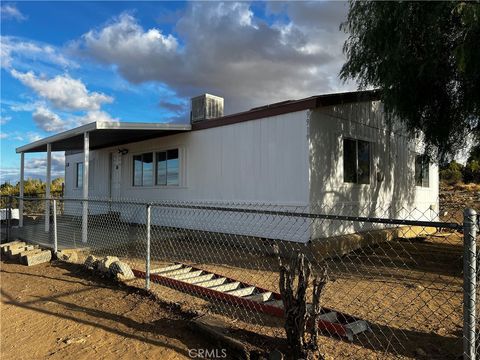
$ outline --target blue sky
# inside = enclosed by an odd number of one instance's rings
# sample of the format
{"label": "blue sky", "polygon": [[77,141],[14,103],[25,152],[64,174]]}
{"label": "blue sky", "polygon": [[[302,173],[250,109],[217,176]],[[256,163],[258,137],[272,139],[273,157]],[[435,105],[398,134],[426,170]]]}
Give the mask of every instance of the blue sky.
{"label": "blue sky", "polygon": [[[186,2],[1,2],[1,154],[0,181],[18,181],[19,155],[15,154],[15,148],[40,138],[93,121],[188,122],[189,98],[207,91],[225,97],[225,113],[232,113],[268,103],[323,93],[355,89],[354,83],[343,84],[337,76],[344,59],[341,49],[346,36],[338,28],[347,13],[347,4],[343,2],[250,3]],[[45,154],[27,154],[26,177],[44,177]],[[54,176],[61,176],[63,171],[63,153],[54,154],[53,168]]]}

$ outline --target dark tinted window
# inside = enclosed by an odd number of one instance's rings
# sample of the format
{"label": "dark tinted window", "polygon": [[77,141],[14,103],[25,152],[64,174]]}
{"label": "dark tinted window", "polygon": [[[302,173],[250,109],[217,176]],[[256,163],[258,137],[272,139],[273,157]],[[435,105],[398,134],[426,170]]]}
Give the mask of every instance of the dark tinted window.
{"label": "dark tinted window", "polygon": [[429,187],[429,166],[430,162],[427,156],[417,154],[415,158],[415,182],[416,186],[427,187]]}
{"label": "dark tinted window", "polygon": [[343,147],[344,147],[343,165],[344,171],[344,182],[354,183],[357,181],[356,176],[356,161],[357,157],[356,148],[356,141],[351,139],[344,139]]}
{"label": "dark tinted window", "polygon": [[370,142],[352,139],[344,139],[343,144],[344,151],[343,158],[344,182],[363,184],[370,184],[370,146],[371,148]]}
{"label": "dark tinted window", "polygon": [[358,148],[357,149],[358,158],[357,181],[360,184],[370,184],[370,143],[368,142],[359,140],[357,143]]}

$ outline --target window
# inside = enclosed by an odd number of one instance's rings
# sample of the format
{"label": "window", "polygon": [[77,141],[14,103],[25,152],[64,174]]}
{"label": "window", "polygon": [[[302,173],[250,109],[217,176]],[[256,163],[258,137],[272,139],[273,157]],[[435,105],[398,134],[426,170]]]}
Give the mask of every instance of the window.
{"label": "window", "polygon": [[156,185],[171,185],[175,186],[179,185],[179,156],[178,149],[174,149],[166,151],[156,153],[157,164],[156,181]]}
{"label": "window", "polygon": [[80,162],[76,163],[76,187],[79,188],[83,187],[83,162]]}
{"label": "window", "polygon": [[[77,162],[75,168],[75,184],[76,188],[83,188],[84,178],[84,163],[82,162]],[[94,164],[94,160],[90,160],[89,163],[89,182],[88,180],[89,189],[93,189],[94,187],[94,168],[95,168]]]}
{"label": "window", "polygon": [[147,153],[133,156],[133,186],[154,186],[154,174],[155,176],[155,185],[166,186],[179,186],[179,153],[178,149],[173,149],[154,153]]}
{"label": "window", "polygon": [[344,172],[344,182],[362,184],[370,184],[370,142],[353,139],[344,139],[343,144],[343,158],[344,164],[343,168]]}
{"label": "window", "polygon": [[134,165],[134,169],[133,186],[153,186],[153,153],[144,153],[146,154],[136,155],[133,158]]}
{"label": "window", "polygon": [[415,182],[416,186],[427,187],[429,187],[429,167],[430,163],[429,158],[425,155],[423,155],[417,154],[415,158]]}

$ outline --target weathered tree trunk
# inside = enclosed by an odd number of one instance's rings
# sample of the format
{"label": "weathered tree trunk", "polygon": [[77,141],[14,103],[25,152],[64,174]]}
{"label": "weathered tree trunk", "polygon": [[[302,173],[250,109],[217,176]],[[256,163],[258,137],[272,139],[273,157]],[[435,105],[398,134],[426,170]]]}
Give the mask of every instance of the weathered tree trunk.
{"label": "weathered tree trunk", "polygon": [[[304,254],[299,253],[293,264],[283,264],[278,256],[280,267],[280,290],[283,300],[285,315],[285,328],[287,337],[287,341],[292,353],[294,359],[313,359],[316,353],[318,359],[323,359],[319,352],[318,345],[318,323],[321,309],[320,302],[321,294],[327,280],[327,275],[325,267],[322,271],[320,278],[315,278],[313,282],[313,292],[312,303],[310,309],[307,305],[307,291],[310,281],[310,277],[312,269],[310,262],[306,262]],[[298,273],[298,279],[296,289],[294,283]],[[307,329],[310,336],[306,338]]]}

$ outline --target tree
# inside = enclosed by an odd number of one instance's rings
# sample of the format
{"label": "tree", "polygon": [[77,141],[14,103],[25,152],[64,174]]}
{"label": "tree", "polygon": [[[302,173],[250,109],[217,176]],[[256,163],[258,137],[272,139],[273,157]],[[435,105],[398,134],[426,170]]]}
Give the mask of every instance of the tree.
{"label": "tree", "polygon": [[464,175],[463,175],[465,183],[471,183],[469,182],[476,183],[480,183],[480,162],[476,160],[471,160],[473,161],[468,162],[465,167],[464,170]]}
{"label": "tree", "polygon": [[[278,246],[274,246],[274,250],[277,255],[280,267],[280,274],[279,285],[284,307],[285,315],[285,326],[287,342],[294,359],[324,359],[319,350],[318,343],[319,322],[321,310],[320,299],[324,288],[327,282],[327,271],[324,266],[320,272],[320,277],[315,277],[312,283],[310,279],[312,271],[312,265],[305,257],[303,253],[298,253],[296,259],[290,264],[284,264],[280,258]],[[309,310],[307,302],[307,290],[311,284],[313,286],[312,303]],[[307,328],[309,328],[309,338],[305,336],[307,332]],[[295,279],[297,284],[295,287]]]}
{"label": "tree", "polygon": [[440,172],[440,179],[450,184],[460,183],[463,179],[463,173],[464,167],[460,164],[455,161],[451,161],[451,162],[441,167]]}
{"label": "tree", "polygon": [[470,149],[469,156],[467,160],[467,163],[474,161],[476,161],[480,162],[480,144],[474,146]]}
{"label": "tree", "polygon": [[457,151],[465,146],[469,134],[473,134],[477,143],[480,136],[480,45],[480,2],[459,2],[455,1],[439,2],[397,2],[351,1],[347,20],[340,27],[349,34],[344,46],[344,52],[348,57],[340,72],[341,79],[357,79],[360,88],[371,87],[378,87],[390,122],[394,115],[403,122],[411,133],[423,132],[429,155],[441,161],[452,157]]}

